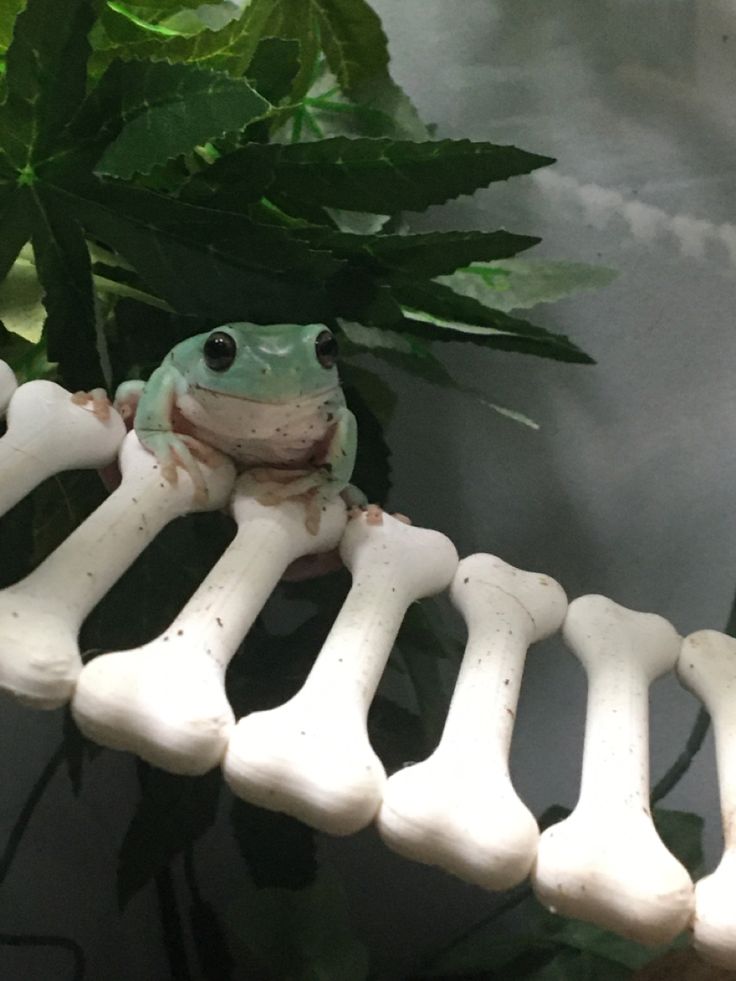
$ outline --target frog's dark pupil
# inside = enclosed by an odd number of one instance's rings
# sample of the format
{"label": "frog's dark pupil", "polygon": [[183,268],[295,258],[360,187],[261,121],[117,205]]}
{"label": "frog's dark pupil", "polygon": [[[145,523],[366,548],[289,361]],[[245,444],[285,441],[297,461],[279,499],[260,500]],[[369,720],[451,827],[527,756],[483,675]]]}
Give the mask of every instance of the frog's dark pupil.
{"label": "frog's dark pupil", "polygon": [[338,346],[337,341],[333,334],[327,330],[323,330],[317,337],[315,343],[315,347],[317,358],[320,364],[326,369],[332,368],[337,360],[338,352]]}
{"label": "frog's dark pupil", "polygon": [[203,352],[207,366],[214,371],[224,371],[232,365],[236,355],[236,342],[231,335],[221,331],[216,331],[209,336],[205,342]]}

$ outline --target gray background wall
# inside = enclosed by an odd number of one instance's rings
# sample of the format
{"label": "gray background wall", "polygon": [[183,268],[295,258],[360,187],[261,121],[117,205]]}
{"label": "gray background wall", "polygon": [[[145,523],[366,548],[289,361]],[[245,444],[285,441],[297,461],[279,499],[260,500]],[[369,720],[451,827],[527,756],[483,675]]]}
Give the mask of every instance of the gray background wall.
{"label": "gray background wall", "polygon": [[[736,527],[732,518],[732,489],[736,484],[736,397],[732,380],[736,361],[736,164],[736,5],[730,0],[555,0],[401,0],[377,0],[391,41],[395,75],[441,135],[494,140],[557,156],[557,166],[478,194],[416,220],[413,227],[499,227],[544,236],[539,256],[599,262],[621,271],[612,287],[534,311],[539,323],[568,333],[598,359],[597,367],[579,367],[451,345],[444,352],[457,377],[540,421],[541,431],[531,432],[458,395],[438,394],[431,385],[401,378],[404,395],[390,429],[395,480],[391,503],[421,523],[447,532],[462,553],[491,550],[513,564],[555,575],[572,596],[599,591],[628,606],[661,613],[682,632],[725,625],[736,581]],[[71,934],[86,943],[92,980],[166,977],[151,893],[139,894],[121,921],[114,906],[115,846],[128,823],[135,798],[134,774],[126,757],[106,755],[105,768],[92,766],[83,801],[76,801],[61,775],[37,813],[20,861],[0,894],[3,929]],[[382,961],[396,970],[489,907],[492,898],[445,875],[389,855],[370,829],[352,839],[321,842],[346,878],[356,925]],[[575,803],[585,699],[584,676],[560,644],[542,644],[529,658],[513,747],[513,777],[522,796],[537,813],[553,802]],[[57,739],[60,718],[4,704],[0,728],[5,757],[0,824],[8,829]],[[654,685],[652,717],[652,766],[655,779],[678,754],[696,712],[696,701],[669,678]],[[711,742],[667,804],[707,814],[708,861],[714,866],[721,848]],[[224,903],[237,884],[224,835],[212,832],[196,848],[210,897]],[[62,954],[0,949],[0,974],[7,979],[66,977]]]}

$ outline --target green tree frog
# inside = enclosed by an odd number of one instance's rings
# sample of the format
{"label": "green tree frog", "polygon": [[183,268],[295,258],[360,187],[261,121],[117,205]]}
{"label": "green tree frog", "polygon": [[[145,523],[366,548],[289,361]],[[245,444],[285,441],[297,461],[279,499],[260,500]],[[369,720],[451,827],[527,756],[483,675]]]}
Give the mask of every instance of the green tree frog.
{"label": "green tree frog", "polygon": [[357,430],[355,419],[346,406],[336,367],[337,341],[324,325],[230,323],[177,344],[145,383],[128,381],[118,388],[114,405],[129,415],[135,405],[134,427],[141,443],[158,458],[165,478],[175,483],[179,466],[191,476],[197,495],[206,493],[199,463],[212,456],[212,447],[233,459],[240,470],[250,470],[259,486],[256,497],[266,505],[290,498],[303,498],[307,506],[307,527],[311,521],[309,505],[321,488],[337,495],[347,489],[356,456]]}

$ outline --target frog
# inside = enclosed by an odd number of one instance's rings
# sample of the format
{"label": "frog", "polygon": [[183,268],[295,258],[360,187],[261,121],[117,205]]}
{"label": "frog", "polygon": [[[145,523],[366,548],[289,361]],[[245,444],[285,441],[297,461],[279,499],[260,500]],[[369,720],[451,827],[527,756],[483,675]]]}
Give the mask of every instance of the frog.
{"label": "frog", "polygon": [[184,470],[192,480],[196,499],[206,499],[206,488],[200,462],[215,462],[217,451],[231,458],[239,471],[252,471],[258,501],[267,505],[290,499],[302,499],[308,507],[307,527],[314,531],[314,500],[320,491],[330,496],[342,494],[350,507],[364,503],[358,490],[349,485],[357,451],[357,423],[346,404],[337,368],[338,345],[334,334],[323,324],[258,324],[236,321],[186,339],[174,346],[146,382],[125,382],[117,389],[114,405],[125,416],[134,414],[133,426],[141,444],[156,457],[164,479],[176,484],[178,468]]}

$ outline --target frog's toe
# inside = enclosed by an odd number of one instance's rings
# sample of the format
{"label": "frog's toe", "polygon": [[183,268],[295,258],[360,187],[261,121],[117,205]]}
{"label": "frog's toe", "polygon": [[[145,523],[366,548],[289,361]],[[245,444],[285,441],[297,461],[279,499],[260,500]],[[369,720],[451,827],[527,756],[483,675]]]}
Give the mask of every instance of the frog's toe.
{"label": "frog's toe", "polygon": [[74,404],[88,409],[102,422],[106,422],[110,419],[111,404],[106,391],[100,387],[89,391],[78,391],[71,395],[71,400]]}

